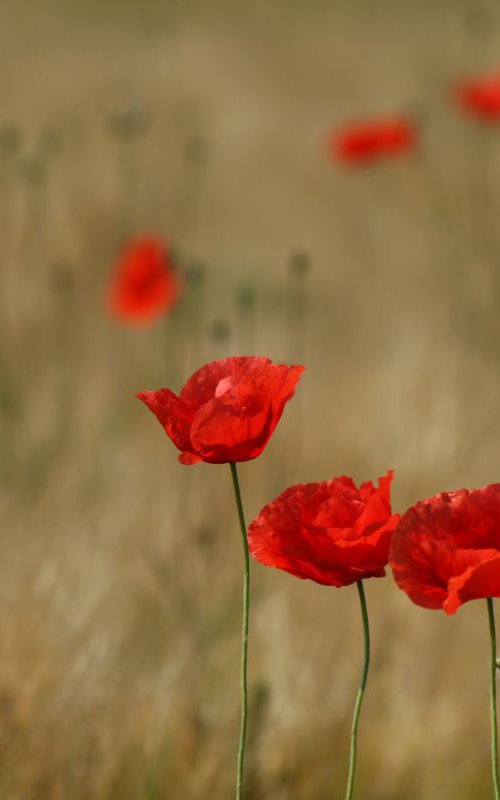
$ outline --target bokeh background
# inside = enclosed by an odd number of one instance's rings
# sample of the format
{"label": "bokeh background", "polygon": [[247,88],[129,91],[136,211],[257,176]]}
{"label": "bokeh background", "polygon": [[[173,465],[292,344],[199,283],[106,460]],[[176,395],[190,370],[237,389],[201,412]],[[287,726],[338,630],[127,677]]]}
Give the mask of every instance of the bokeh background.
{"label": "bokeh background", "polygon": [[[456,80],[499,67],[500,5],[492,0],[272,0],[143,1],[0,0],[0,795],[7,800],[202,800],[232,798],[239,717],[241,550],[228,467],[180,467],[175,450],[133,393],[166,385],[178,390],[191,371],[211,359],[233,354],[261,354],[308,367],[264,456],[241,467],[240,476],[248,519],[288,484],[348,473],[360,482],[395,468],[394,510],[439,490],[480,486],[500,479],[500,384],[500,129],[465,117],[452,101]],[[460,800],[490,796],[487,617],[482,603],[470,603],[453,618],[413,607],[389,580],[373,580],[366,586],[373,631],[373,666],[362,719],[357,795],[371,800]],[[250,651],[251,714],[247,800],[340,800],[344,795],[350,721],[361,668],[362,636],[355,588],[327,589],[254,564]],[[103,301],[110,272],[124,241],[140,232],[158,232],[172,244],[185,277],[185,293],[172,314],[148,329],[129,328],[108,317]],[[398,111],[411,114],[419,127],[419,147],[408,157],[356,170],[329,161],[325,143],[330,129],[352,119]]]}

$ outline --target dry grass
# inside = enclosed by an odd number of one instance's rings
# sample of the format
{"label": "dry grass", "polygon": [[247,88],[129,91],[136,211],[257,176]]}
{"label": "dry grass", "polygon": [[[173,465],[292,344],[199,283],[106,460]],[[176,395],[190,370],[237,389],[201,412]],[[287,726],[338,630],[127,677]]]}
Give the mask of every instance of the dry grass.
{"label": "dry grass", "polygon": [[[395,509],[437,490],[498,481],[500,455],[498,160],[497,133],[461,119],[446,101],[449,81],[464,72],[493,66],[498,58],[500,9],[492,3],[379,2],[376,16],[369,3],[206,4],[117,4],[0,3],[0,86],[3,120],[19,125],[23,144],[0,155],[0,511],[0,794],[9,800],[200,800],[232,797],[237,725],[241,554],[227,469],[179,467],[171,444],[132,397],[140,389],[179,385],[191,370],[210,358],[249,351],[306,363],[308,370],[264,457],[240,469],[248,518],[287,484],[348,473],[361,481],[396,467]],[[374,662],[363,718],[358,796],[374,800],[462,800],[489,795],[486,611],[472,603],[452,619],[413,608],[389,581],[372,581],[367,588],[373,626]],[[250,663],[252,703],[248,800],[319,800],[343,797],[348,730],[361,659],[361,634],[355,592],[328,590],[255,566]],[[165,324],[144,332],[119,328],[103,315],[101,299],[109,267],[124,236],[146,227],[171,236],[185,263],[202,261],[206,275]],[[338,119],[393,108],[413,108],[425,123],[421,150],[412,160],[355,173],[330,166],[321,151],[324,134]],[[143,137],[120,141],[108,121],[130,107],[146,111],[151,125]],[[290,255],[299,248],[310,253],[312,270],[302,279],[288,270]],[[242,310],[237,294],[251,286],[256,292],[255,308]]]}

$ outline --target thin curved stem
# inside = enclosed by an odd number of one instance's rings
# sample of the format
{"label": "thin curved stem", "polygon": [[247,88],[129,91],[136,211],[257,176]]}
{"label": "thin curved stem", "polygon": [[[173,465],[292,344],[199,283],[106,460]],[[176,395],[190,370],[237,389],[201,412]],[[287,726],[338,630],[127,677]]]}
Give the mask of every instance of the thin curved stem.
{"label": "thin curved stem", "polygon": [[351,800],[353,795],[357,755],[357,737],[360,713],[367,681],[370,659],[370,638],[368,614],[363,583],[360,579],[357,584],[363,624],[364,640],[364,658],[362,674],[360,686],[357,694],[351,731],[350,758],[349,772],[345,800]]}
{"label": "thin curved stem", "polygon": [[243,780],[244,760],[246,741],[248,709],[247,671],[248,651],[248,639],[250,592],[250,561],[246,527],[236,464],[230,463],[231,472],[243,544],[244,562],[243,602],[242,639],[241,672],[241,716],[240,733],[237,768],[236,800],[243,800]]}
{"label": "thin curved stem", "polygon": [[496,651],[496,634],[493,598],[487,598],[487,604],[489,624],[490,640],[490,703],[491,725],[491,746],[492,772],[495,800],[500,800],[500,784],[498,760],[498,737],[497,714],[496,691],[496,672],[497,668]]}

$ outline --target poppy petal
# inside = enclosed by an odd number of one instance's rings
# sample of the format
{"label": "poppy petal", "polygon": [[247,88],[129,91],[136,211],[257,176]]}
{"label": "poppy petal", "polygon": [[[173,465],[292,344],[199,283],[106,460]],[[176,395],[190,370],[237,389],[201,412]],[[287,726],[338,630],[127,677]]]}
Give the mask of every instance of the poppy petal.
{"label": "poppy petal", "polygon": [[156,391],[148,392],[139,392],[136,396],[153,412],[164,429],[175,445],[182,451],[190,452],[192,448],[190,437],[190,430],[193,418],[193,414],[172,391],[166,387]]}
{"label": "poppy petal", "polygon": [[147,236],[138,239],[130,244],[120,258],[108,287],[107,306],[110,313],[126,323],[135,324],[143,324],[150,323],[170,310],[177,301],[180,291],[180,280],[165,243],[154,237]]}
{"label": "poppy petal", "polygon": [[455,94],[459,103],[468,114],[473,116],[486,122],[497,122],[500,118],[500,75],[494,74],[472,79],[461,81],[455,89]]}
{"label": "poppy petal", "polygon": [[416,141],[416,133],[414,124],[408,119],[400,117],[383,119],[374,119],[352,124],[333,132],[330,137],[330,151],[333,158],[352,164],[363,164],[408,153],[414,148]]}
{"label": "poppy petal", "polygon": [[446,613],[453,614],[465,602],[475,599],[500,596],[500,554],[495,553],[489,560],[485,560],[475,565],[470,566],[463,574],[451,579],[448,588],[448,597],[443,606]]}
{"label": "poppy petal", "polygon": [[199,408],[205,403],[210,401],[215,397],[218,385],[230,379],[236,387],[244,375],[251,371],[259,379],[268,365],[272,363],[267,357],[229,357],[221,360],[211,362],[197,370],[187,381],[180,394],[181,400],[186,404],[195,408]]}
{"label": "poppy petal", "polygon": [[264,358],[242,359],[226,359],[216,373],[203,374],[201,370],[181,394],[182,400],[191,402],[202,399],[212,392],[211,399],[200,407],[195,415],[191,430],[191,440],[194,448],[205,460],[217,463],[251,460],[261,454],[281,417],[286,403],[292,396],[304,367],[277,365]]}
{"label": "poppy petal", "polygon": [[201,456],[190,452],[182,452],[178,457],[179,462],[184,465],[194,465],[201,462],[202,460]]}

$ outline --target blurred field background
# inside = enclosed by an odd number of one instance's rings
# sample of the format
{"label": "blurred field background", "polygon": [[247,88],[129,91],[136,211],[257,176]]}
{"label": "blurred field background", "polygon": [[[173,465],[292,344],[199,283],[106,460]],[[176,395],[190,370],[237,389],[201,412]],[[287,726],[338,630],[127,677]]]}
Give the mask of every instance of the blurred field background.
{"label": "blurred field background", "polygon": [[[133,395],[139,390],[181,386],[192,370],[213,358],[234,354],[259,354],[308,366],[265,455],[239,469],[248,520],[288,484],[348,473],[361,482],[395,467],[394,510],[439,490],[480,486],[500,479],[500,129],[464,118],[452,103],[453,81],[499,67],[500,5],[492,0],[378,0],[308,0],[194,3],[0,0],[0,796],[8,800],[222,800],[233,796],[239,710],[241,551],[228,467],[180,467],[175,449]],[[453,618],[415,608],[389,581],[373,580],[366,586],[373,630],[373,663],[361,727],[357,796],[366,800],[463,800],[490,796],[487,617],[483,603],[468,604]],[[254,565],[250,650],[251,713],[247,800],[340,800],[344,795],[349,729],[363,653],[356,589],[330,590]],[[183,298],[171,316],[147,330],[126,328],[105,315],[103,298],[110,270],[126,238],[146,230],[167,236],[187,277]],[[366,170],[330,164],[324,146],[330,128],[346,121],[396,111],[412,113],[422,129],[416,154]]]}

